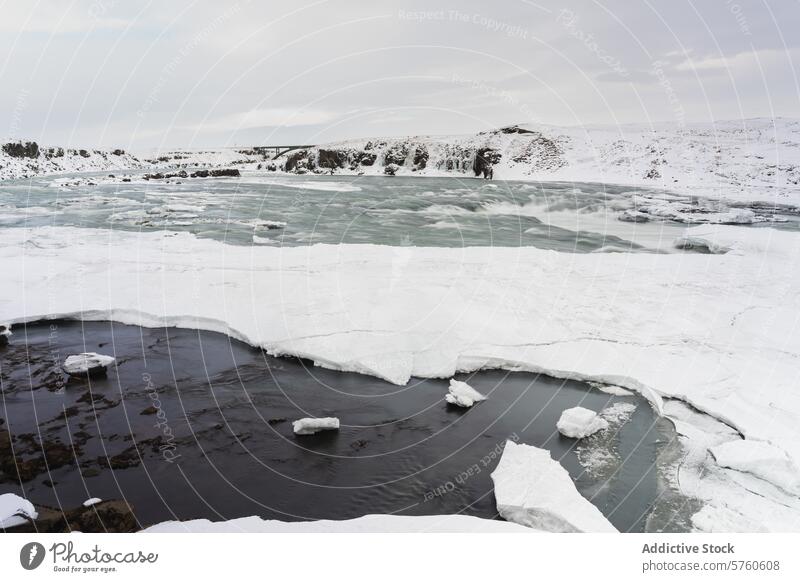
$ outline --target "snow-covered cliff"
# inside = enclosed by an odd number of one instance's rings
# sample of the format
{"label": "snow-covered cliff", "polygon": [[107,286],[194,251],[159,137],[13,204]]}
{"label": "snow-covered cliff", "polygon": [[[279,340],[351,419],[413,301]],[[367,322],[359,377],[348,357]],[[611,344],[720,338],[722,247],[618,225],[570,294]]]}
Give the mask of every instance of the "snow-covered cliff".
{"label": "snow-covered cliff", "polygon": [[350,140],[287,153],[276,160],[280,169],[292,172],[322,172],[380,174],[388,173],[434,175],[461,174],[467,176],[483,175],[486,168],[492,167],[495,178],[511,180],[600,182],[662,187],[678,192],[717,197],[796,204],[800,199],[800,120],[762,118],[687,125],[681,128],[671,124],[641,124],[610,126],[565,127],[520,125],[464,136],[428,136]]}
{"label": "snow-covered cliff", "polygon": [[0,180],[50,173],[140,169],[145,168],[176,169],[233,167],[245,170],[270,172],[363,174],[370,175],[487,176],[507,180],[596,182],[662,188],[678,193],[742,201],[800,205],[800,120],[759,118],[755,119],[689,124],[633,124],[609,126],[560,127],[541,125],[517,125],[469,135],[396,137],[357,139],[292,150],[276,158],[268,147],[236,147],[199,150],[168,150],[137,157],[120,150],[77,150],[39,146],[33,142],[6,143],[0,147]]}

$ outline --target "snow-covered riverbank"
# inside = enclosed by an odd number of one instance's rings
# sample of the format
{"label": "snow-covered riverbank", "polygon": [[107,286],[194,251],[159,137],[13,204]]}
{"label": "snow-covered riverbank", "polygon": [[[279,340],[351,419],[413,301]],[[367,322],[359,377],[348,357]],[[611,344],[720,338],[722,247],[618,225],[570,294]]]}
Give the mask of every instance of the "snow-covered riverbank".
{"label": "snow-covered riverbank", "polygon": [[26,144],[5,144],[0,150],[0,180],[56,173],[153,169],[185,170],[226,167],[267,172],[386,175],[388,165],[398,175],[473,176],[490,167],[498,180],[590,182],[661,188],[680,194],[722,199],[737,202],[800,206],[800,120],[760,118],[707,123],[690,123],[680,126],[670,123],[562,127],[524,124],[471,134],[442,136],[370,137],[293,150],[275,158],[274,150],[243,146],[198,150],[176,149],[132,154],[119,150],[74,150]]}
{"label": "snow-covered riverbank", "polygon": [[[288,248],[236,247],[182,233],[149,234],[73,228],[8,229],[0,232],[5,281],[0,294],[0,320],[14,322],[59,316],[150,325],[173,325],[221,331],[277,354],[300,355],[326,367],[369,374],[402,384],[414,376],[451,377],[456,371],[495,367],[605,382],[639,391],[671,419],[685,439],[686,454],[672,465],[676,486],[706,503],[694,523],[701,530],[800,529],[800,498],[784,487],[800,460],[797,427],[800,422],[800,398],[795,389],[796,364],[800,346],[796,328],[800,279],[796,268],[800,236],[771,229],[701,226],[687,230],[696,245],[703,241],[723,254],[652,255],[648,254],[579,255],[528,248],[479,248],[457,249],[353,245]],[[757,458],[736,466],[716,464],[712,451],[742,438],[763,442],[757,449],[785,462],[761,464]]]}

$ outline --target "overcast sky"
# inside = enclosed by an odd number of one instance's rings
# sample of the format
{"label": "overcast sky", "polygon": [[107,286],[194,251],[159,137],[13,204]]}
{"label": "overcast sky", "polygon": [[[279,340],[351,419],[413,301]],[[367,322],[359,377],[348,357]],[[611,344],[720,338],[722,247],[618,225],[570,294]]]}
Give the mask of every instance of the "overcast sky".
{"label": "overcast sky", "polygon": [[419,1],[150,2],[13,0],[2,3],[0,25],[0,110],[5,118],[0,134],[55,145],[148,148],[315,143],[360,136],[468,133],[508,124],[529,122],[562,125],[662,121],[682,123],[760,116],[800,117],[800,85],[798,81],[800,1],[729,0],[621,0],[550,2],[545,0]]}

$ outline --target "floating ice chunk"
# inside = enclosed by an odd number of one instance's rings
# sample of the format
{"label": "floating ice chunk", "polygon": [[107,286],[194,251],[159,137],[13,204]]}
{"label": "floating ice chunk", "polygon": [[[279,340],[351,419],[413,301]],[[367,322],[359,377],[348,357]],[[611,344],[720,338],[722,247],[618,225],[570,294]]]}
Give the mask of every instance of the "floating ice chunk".
{"label": "floating ice chunk", "polygon": [[800,471],[783,449],[763,441],[749,440],[734,440],[712,447],[710,451],[719,466],[750,474],[773,484],[787,492],[796,495],[800,495]]}
{"label": "floating ice chunk", "polygon": [[67,357],[62,368],[69,374],[75,376],[81,376],[99,374],[105,373],[106,369],[115,362],[115,358],[110,356],[89,352]]}
{"label": "floating ice chunk", "polygon": [[467,383],[451,379],[448,393],[445,398],[448,403],[467,408],[471,407],[477,402],[483,401],[487,398],[471,387]]}
{"label": "floating ice chunk", "polygon": [[594,505],[580,495],[567,471],[556,461],[551,458],[547,450],[507,441],[500,461],[491,475],[493,481],[498,512],[506,520],[533,528],[554,532],[617,532],[615,528]]}
{"label": "floating ice chunk", "polygon": [[731,250],[729,247],[717,243],[704,237],[698,236],[685,235],[675,239],[674,244],[675,248],[686,250],[702,250],[712,254],[724,254]]}
{"label": "floating ice chunk", "polygon": [[629,420],[636,408],[635,404],[627,402],[618,402],[605,408],[600,412],[600,416],[610,424],[621,424]]}
{"label": "floating ice chunk", "polygon": [[338,418],[330,417],[326,417],[324,418],[304,418],[293,422],[293,429],[295,434],[300,435],[310,435],[325,430],[339,430],[340,422]]}
{"label": "floating ice chunk", "polygon": [[635,393],[631,391],[616,385],[599,383],[600,382],[588,382],[592,387],[604,393],[616,396],[631,396]]}
{"label": "floating ice chunk", "polygon": [[557,428],[562,435],[573,438],[583,438],[591,435],[601,430],[608,428],[608,422],[593,411],[582,407],[575,407],[563,411],[560,418],[557,423]]}
{"label": "floating ice chunk", "polygon": [[90,507],[97,504],[102,502],[102,499],[95,497],[85,500],[82,505],[85,507]]}
{"label": "floating ice chunk", "polygon": [[26,523],[30,520],[34,520],[39,516],[31,502],[13,493],[8,493],[0,495],[0,528],[11,528]]}

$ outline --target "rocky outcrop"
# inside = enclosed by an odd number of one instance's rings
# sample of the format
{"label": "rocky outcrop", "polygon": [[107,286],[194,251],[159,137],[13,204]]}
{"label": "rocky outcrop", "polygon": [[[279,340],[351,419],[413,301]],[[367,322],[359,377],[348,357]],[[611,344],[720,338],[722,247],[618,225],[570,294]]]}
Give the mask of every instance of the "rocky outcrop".
{"label": "rocky outcrop", "polygon": [[37,158],[39,155],[39,145],[35,142],[10,142],[2,145],[2,150],[11,157],[18,158]]}
{"label": "rocky outcrop", "polygon": [[234,168],[235,169],[209,169],[199,170],[188,175],[192,178],[224,177],[238,177],[242,175],[239,170]]}
{"label": "rocky outcrop", "polygon": [[44,147],[33,141],[18,141],[0,144],[0,180],[6,179],[25,178],[45,174],[91,172],[111,170],[130,170],[144,167],[143,163],[137,158],[120,149],[108,150],[66,149],[62,147]]}
{"label": "rocky outcrop", "polygon": [[72,509],[62,510],[46,506],[35,506],[38,513],[36,520],[12,528],[7,531],[17,533],[66,533],[74,531],[89,533],[118,533],[135,532],[140,528],[132,508],[125,500],[108,500]]}
{"label": "rocky outcrop", "polygon": [[502,154],[496,150],[484,147],[479,149],[476,153],[472,168],[475,176],[477,177],[481,175],[485,178],[490,179],[493,177],[493,166],[501,161]]}

